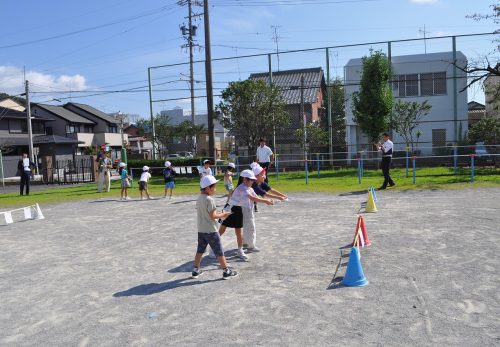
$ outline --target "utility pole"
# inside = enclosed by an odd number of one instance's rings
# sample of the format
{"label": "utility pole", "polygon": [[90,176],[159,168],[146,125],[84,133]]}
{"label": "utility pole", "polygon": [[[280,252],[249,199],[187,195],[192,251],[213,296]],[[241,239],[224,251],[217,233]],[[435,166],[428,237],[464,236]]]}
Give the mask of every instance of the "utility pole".
{"label": "utility pole", "polygon": [[276,46],[277,64],[277,68],[279,72],[280,70],[279,51],[279,47],[278,44],[279,38],[277,34],[277,29],[280,27],[278,26],[271,26],[272,29],[274,29],[274,33],[272,38],[274,41]]}
{"label": "utility pole", "polygon": [[[188,5],[188,17],[184,17],[188,19],[188,28],[183,24],[180,28],[183,36],[186,40],[187,44],[182,45],[182,48],[189,48],[189,62],[190,70],[189,79],[190,87],[191,109],[191,120],[194,126],[195,122],[195,104],[194,81],[193,52],[193,46],[199,46],[195,43],[193,38],[196,34],[197,26],[193,24],[193,17],[201,15],[199,14],[193,14],[192,9],[193,4],[193,0],[181,0],[176,3],[181,6]],[[196,148],[196,136],[193,136],[193,143],[194,151]],[[195,0],[193,5],[201,6],[202,4]]]}
{"label": "utility pole", "polygon": [[426,34],[431,32],[426,31],[425,26],[425,25],[424,23],[423,30],[420,28],[419,29],[419,33],[423,34],[424,40],[424,51],[425,55],[427,53],[426,48]]}
{"label": "utility pole", "polygon": [[151,73],[151,68],[148,67],[148,80],[149,94],[150,114],[151,127],[152,139],[152,159],[155,160],[156,158],[156,149],[155,142],[156,138],[155,131],[154,117],[153,112],[152,88]]}
{"label": "utility pole", "polygon": [[207,115],[209,143],[208,150],[209,157],[214,158],[214,165],[216,160],[214,130],[214,116],[213,93],[212,77],[211,54],[210,29],[209,12],[208,0],[204,0],[204,20],[205,42],[205,68],[206,82],[207,104]]}
{"label": "utility pole", "polygon": [[33,154],[34,154],[33,147],[33,138],[32,133],[31,114],[30,104],[29,89],[29,82],[27,79],[25,82],[26,108],[27,118],[27,123],[29,142],[29,158],[31,162],[35,162]]}

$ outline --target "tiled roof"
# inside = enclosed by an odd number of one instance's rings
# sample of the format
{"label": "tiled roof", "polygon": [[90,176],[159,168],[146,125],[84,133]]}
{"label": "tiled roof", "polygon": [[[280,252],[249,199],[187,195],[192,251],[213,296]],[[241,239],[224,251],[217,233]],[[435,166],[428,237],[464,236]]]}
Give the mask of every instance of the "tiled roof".
{"label": "tiled roof", "polygon": [[37,106],[46,110],[51,113],[72,123],[90,124],[94,124],[96,123],[92,121],[73,112],[61,106],[48,105],[42,104],[34,104]]}
{"label": "tiled roof", "polygon": [[[15,119],[27,119],[27,115],[26,112],[17,111],[10,108],[0,107],[0,119],[4,118]],[[40,120],[51,121],[55,119],[53,119],[42,117],[37,116],[32,112],[31,116],[33,120]]]}
{"label": "tiled roof", "polygon": [[114,118],[99,110],[98,110],[91,106],[84,104],[83,104],[71,102],[64,105],[72,105],[93,115],[109,123],[118,124],[120,123],[120,121]]}
{"label": "tiled roof", "polygon": [[[318,93],[325,84],[323,70],[319,67],[315,68],[301,69],[272,72],[273,84],[283,89],[282,96],[287,104],[301,104],[301,93],[300,89],[301,81],[301,76],[304,76],[304,103],[308,104],[316,102]],[[254,73],[249,76],[249,80],[263,80],[267,82],[269,81],[269,73]]]}
{"label": "tiled roof", "polygon": [[66,137],[55,135],[42,135],[38,136],[34,136],[33,139],[33,143],[36,144],[44,144],[48,143],[61,144],[73,144],[84,143],[84,142],[74,139]]}

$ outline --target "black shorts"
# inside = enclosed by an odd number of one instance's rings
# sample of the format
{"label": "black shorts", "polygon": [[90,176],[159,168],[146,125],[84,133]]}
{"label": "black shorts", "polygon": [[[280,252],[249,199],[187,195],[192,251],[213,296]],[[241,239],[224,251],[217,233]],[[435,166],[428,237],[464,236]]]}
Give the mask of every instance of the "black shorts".
{"label": "black shorts", "polygon": [[243,215],[241,206],[232,206],[231,210],[232,214],[223,221],[222,224],[223,225],[227,227],[234,228],[242,228],[243,226]]}
{"label": "black shorts", "polygon": [[223,256],[224,254],[223,248],[221,243],[220,236],[218,232],[213,232],[211,233],[198,233],[198,240],[197,253],[204,253],[208,244],[210,245],[213,251],[216,256]]}
{"label": "black shorts", "polygon": [[140,181],[138,182],[139,186],[139,190],[141,191],[149,189],[148,188],[148,183],[144,181]]}

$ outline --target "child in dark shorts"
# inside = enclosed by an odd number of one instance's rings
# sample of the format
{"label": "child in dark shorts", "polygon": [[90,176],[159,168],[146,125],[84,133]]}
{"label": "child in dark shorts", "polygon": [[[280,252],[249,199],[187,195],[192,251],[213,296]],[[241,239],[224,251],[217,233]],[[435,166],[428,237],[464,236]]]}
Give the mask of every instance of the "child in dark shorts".
{"label": "child in dark shorts", "polygon": [[215,200],[211,197],[215,194],[217,181],[212,175],[207,175],[200,180],[201,193],[196,202],[197,212],[198,240],[198,244],[194,262],[194,268],[192,272],[192,278],[196,278],[204,272],[200,269],[201,263],[201,259],[209,244],[217,257],[220,265],[223,269],[223,279],[228,279],[237,276],[237,272],[228,268],[226,260],[218,231],[216,219],[228,217],[232,212],[217,212],[216,207]]}

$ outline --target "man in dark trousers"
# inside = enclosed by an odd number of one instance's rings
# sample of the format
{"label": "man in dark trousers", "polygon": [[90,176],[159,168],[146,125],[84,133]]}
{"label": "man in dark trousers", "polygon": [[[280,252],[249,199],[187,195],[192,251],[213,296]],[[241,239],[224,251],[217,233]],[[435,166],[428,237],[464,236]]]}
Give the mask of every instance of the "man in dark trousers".
{"label": "man in dark trousers", "polygon": [[391,186],[391,187],[395,185],[395,183],[390,176],[390,167],[392,159],[393,151],[393,146],[394,148],[393,142],[389,138],[389,134],[384,132],[383,137],[383,144],[378,144],[378,149],[382,151],[382,158],[381,167],[384,177],[384,181],[382,185],[378,190],[383,190],[387,188],[387,185]]}
{"label": "man in dark trousers", "polygon": [[22,159],[18,161],[18,173],[20,177],[20,195],[22,196],[24,191],[24,187],[26,187],[26,195],[29,195],[30,180],[32,172],[31,171],[34,166],[34,162],[33,164],[29,159],[27,154],[23,153]]}

